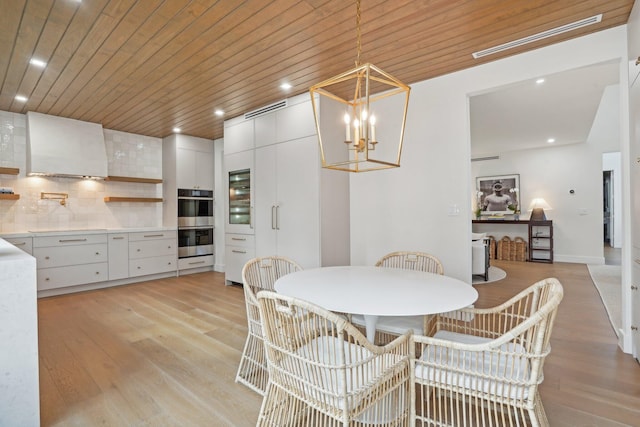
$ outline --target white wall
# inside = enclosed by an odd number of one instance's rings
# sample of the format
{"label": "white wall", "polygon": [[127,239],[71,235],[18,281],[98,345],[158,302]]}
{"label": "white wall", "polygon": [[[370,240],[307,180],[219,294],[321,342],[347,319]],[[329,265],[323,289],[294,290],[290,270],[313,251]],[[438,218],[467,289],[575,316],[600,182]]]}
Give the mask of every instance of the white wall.
{"label": "white wall", "polygon": [[[539,76],[611,60],[626,58],[626,28],[622,26],[604,31],[415,84],[412,88],[401,168],[351,176],[351,259],[353,265],[372,264],[385,253],[395,250],[423,250],[437,255],[442,261],[447,274],[470,282],[471,271],[470,223],[471,178],[469,128],[468,95]],[[576,188],[586,192],[602,186],[600,180],[576,183]],[[581,156],[569,165],[585,166],[580,160],[589,161]],[[452,216],[448,214],[452,207],[460,208],[460,214]],[[546,188],[554,183],[540,182],[541,188]],[[567,248],[560,246],[559,250],[567,252]],[[561,232],[558,238],[568,237]],[[599,163],[593,168],[600,170]]]}

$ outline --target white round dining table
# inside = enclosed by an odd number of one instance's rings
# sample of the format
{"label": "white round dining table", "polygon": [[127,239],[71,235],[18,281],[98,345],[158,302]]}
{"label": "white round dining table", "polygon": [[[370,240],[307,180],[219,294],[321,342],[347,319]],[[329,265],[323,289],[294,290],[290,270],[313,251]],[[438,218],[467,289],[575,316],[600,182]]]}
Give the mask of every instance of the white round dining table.
{"label": "white round dining table", "polygon": [[477,300],[479,294],[471,285],[455,278],[437,274],[403,269],[367,266],[338,266],[302,270],[283,276],[276,281],[274,287],[278,293],[308,301],[331,311],[364,315],[367,337],[372,343],[375,336],[376,323],[379,316],[413,316],[447,312],[468,306]]}

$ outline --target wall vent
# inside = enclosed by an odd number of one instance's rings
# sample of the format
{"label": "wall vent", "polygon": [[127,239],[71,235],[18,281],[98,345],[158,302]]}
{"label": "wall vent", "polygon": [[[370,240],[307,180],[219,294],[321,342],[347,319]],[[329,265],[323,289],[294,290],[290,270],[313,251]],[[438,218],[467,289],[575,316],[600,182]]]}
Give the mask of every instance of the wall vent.
{"label": "wall vent", "polygon": [[472,56],[476,59],[530,43],[584,27],[590,25],[601,22],[602,18],[602,14],[600,14],[558,27],[506,43],[473,53]]}
{"label": "wall vent", "polygon": [[253,111],[244,114],[244,118],[247,119],[253,118],[273,111],[287,107],[287,99],[274,103]]}
{"label": "wall vent", "polygon": [[500,156],[489,156],[485,157],[480,157],[472,158],[471,161],[473,162],[480,161],[495,160],[499,160],[500,158]]}

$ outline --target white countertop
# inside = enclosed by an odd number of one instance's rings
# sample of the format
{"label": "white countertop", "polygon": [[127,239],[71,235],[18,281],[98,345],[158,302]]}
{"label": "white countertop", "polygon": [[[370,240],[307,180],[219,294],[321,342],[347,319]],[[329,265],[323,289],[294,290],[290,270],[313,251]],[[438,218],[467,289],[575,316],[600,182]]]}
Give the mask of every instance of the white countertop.
{"label": "white countertop", "polygon": [[88,234],[100,234],[123,233],[143,232],[160,231],[173,231],[177,230],[177,227],[144,227],[140,228],[98,228],[76,229],[71,229],[67,230],[63,229],[57,230],[31,230],[20,232],[0,233],[0,238],[17,238],[43,236],[71,235]]}

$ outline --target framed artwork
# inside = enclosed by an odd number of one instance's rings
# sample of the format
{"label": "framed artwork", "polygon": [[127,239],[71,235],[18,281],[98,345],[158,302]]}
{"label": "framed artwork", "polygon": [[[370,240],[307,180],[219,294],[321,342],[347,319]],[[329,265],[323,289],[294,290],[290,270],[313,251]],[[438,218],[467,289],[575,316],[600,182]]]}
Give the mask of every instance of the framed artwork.
{"label": "framed artwork", "polygon": [[520,184],[519,174],[513,174],[509,175],[504,175],[476,177],[477,203],[481,210],[481,215],[512,214],[519,213],[521,208],[520,203],[521,198],[519,194]]}

